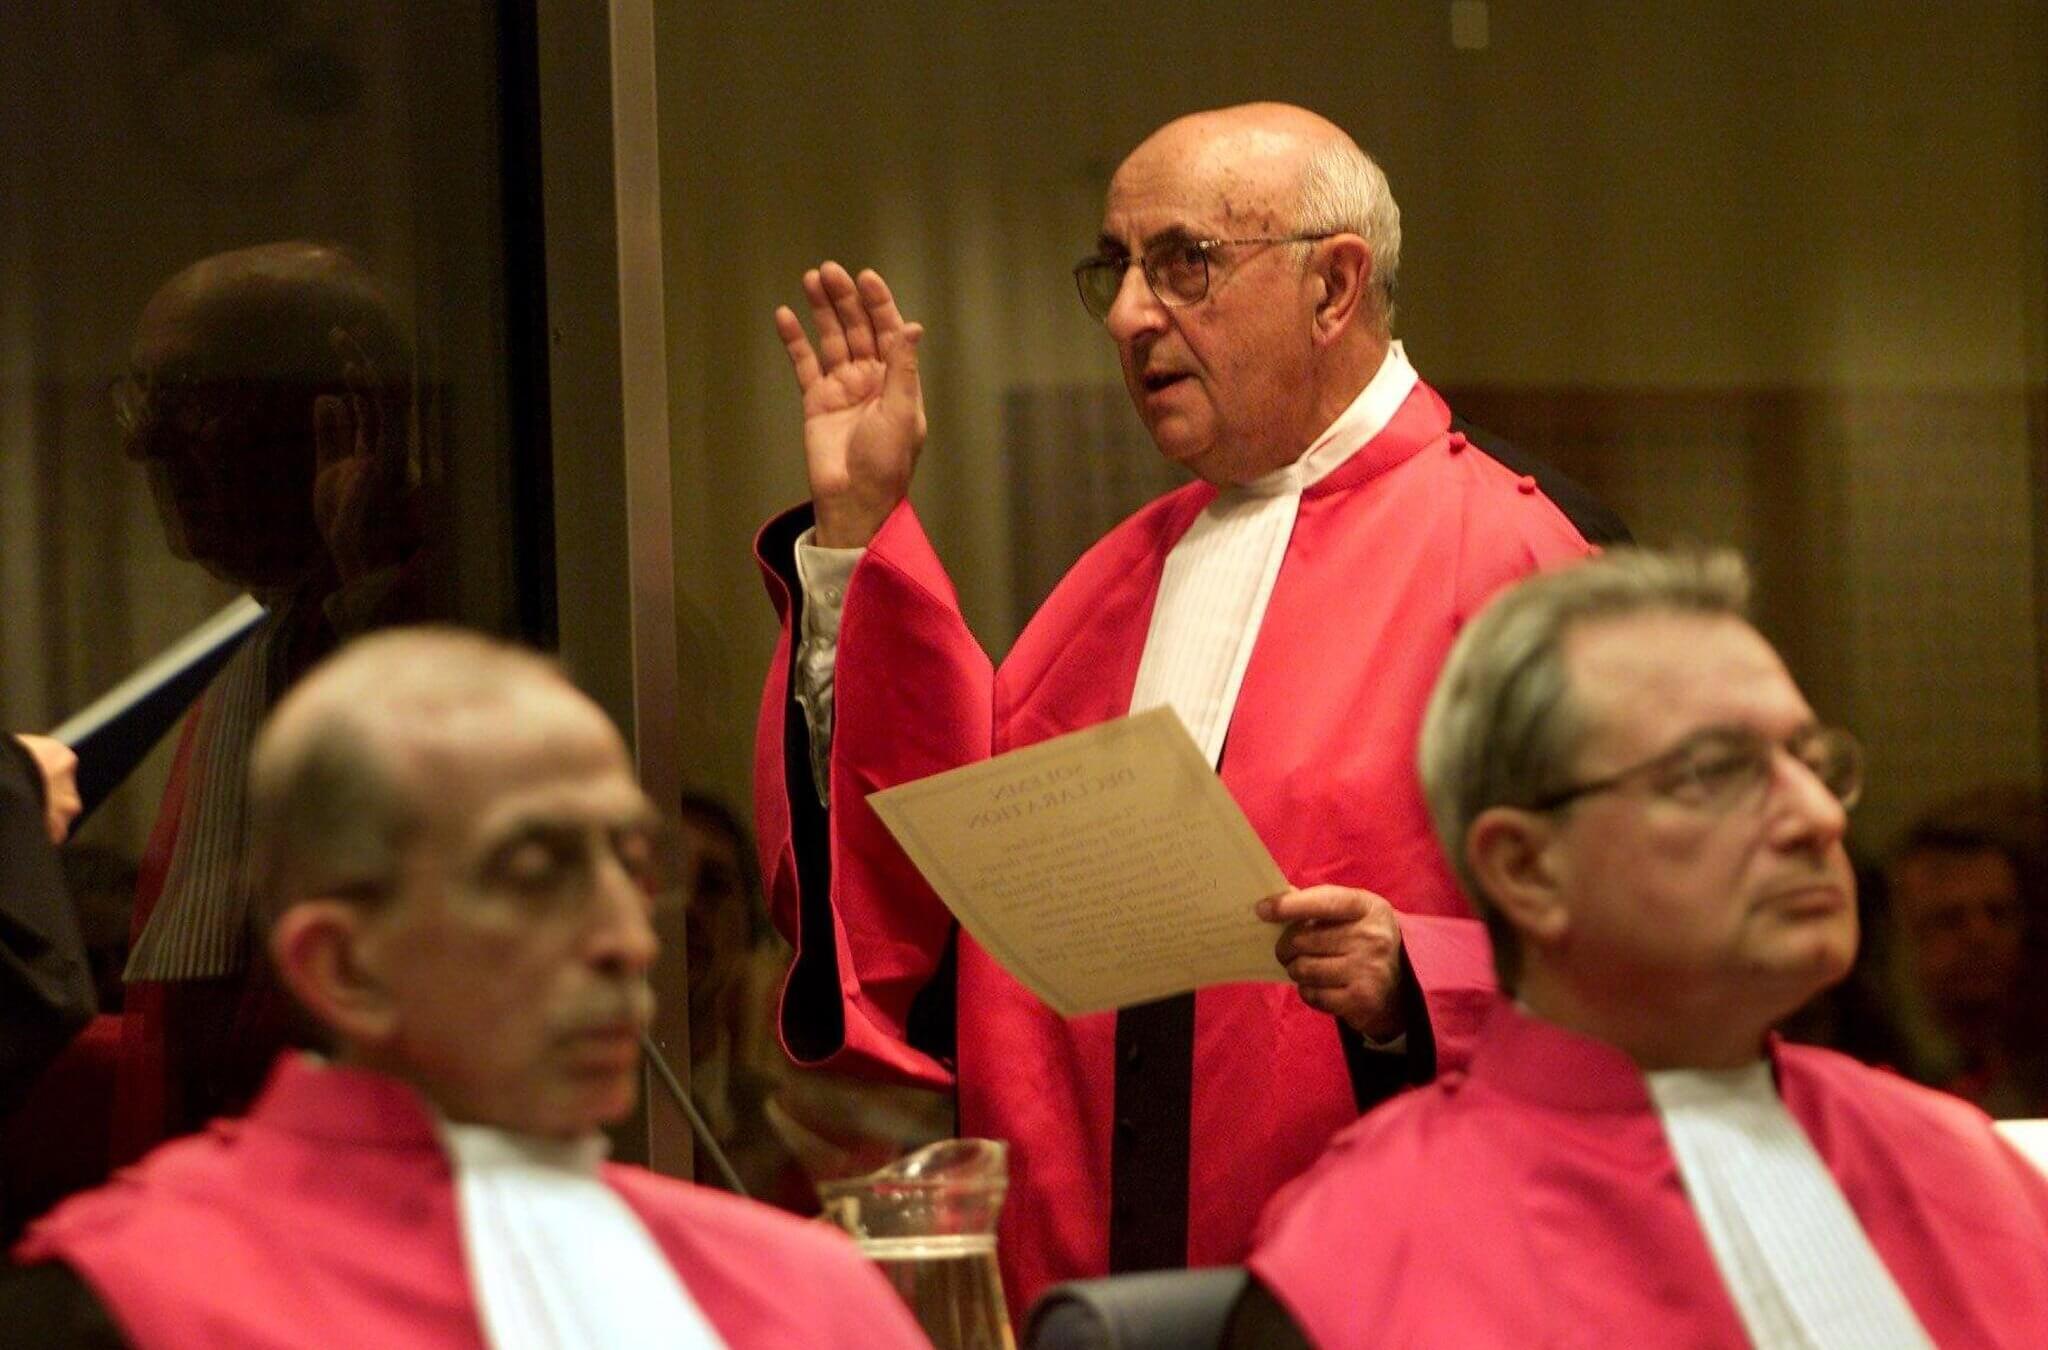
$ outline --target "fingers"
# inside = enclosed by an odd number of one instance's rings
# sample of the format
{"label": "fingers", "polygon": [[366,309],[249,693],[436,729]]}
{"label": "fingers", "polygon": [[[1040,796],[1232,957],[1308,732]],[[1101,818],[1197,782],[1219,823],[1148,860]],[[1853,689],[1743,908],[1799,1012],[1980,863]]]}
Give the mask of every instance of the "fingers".
{"label": "fingers", "polygon": [[823,268],[807,270],[801,282],[809,306],[813,327],[817,334],[817,348],[823,370],[829,372],[846,361],[849,349],[846,336],[837,311],[825,287]]}
{"label": "fingers", "polygon": [[856,284],[865,320],[879,338],[905,328],[905,322],[885,280],[872,269],[864,269],[860,274]]}
{"label": "fingers", "polygon": [[822,373],[819,360],[796,314],[787,306],[780,306],[775,312],[774,318],[776,329],[788,355],[801,391],[807,391],[820,378]]}
{"label": "fingers", "polygon": [[922,325],[910,324],[882,336],[882,354],[885,364],[883,395],[885,401],[904,401],[915,407],[922,427],[921,383],[918,371],[917,348],[924,331]]}
{"label": "fingers", "polygon": [[[837,262],[827,261],[803,274],[802,284],[816,337],[815,368],[827,375],[843,362],[880,358],[886,360],[897,338],[905,338],[915,345],[910,331],[919,327],[905,321],[885,280],[872,269],[864,269],[856,278]],[[785,307],[776,311],[777,331],[798,370],[799,380],[807,385],[805,368],[799,361],[797,341],[804,336],[792,310],[785,320]]]}
{"label": "fingers", "polygon": [[46,814],[46,830],[53,844],[63,844],[71,824],[83,808],[76,781],[77,757],[69,747],[51,738],[33,735],[21,735],[16,738],[31,754],[43,778]]}
{"label": "fingers", "polygon": [[1286,965],[1288,976],[1299,989],[1336,991],[1350,988],[1360,974],[1356,961],[1350,958],[1330,956],[1300,956]]}
{"label": "fingers", "polygon": [[1307,921],[1344,923],[1362,918],[1388,902],[1369,891],[1333,885],[1320,885],[1312,887],[1293,889],[1261,901],[1255,908],[1258,916],[1266,921],[1285,924]]}
{"label": "fingers", "polygon": [[383,445],[382,401],[377,395],[380,390],[380,373],[376,364],[353,333],[338,324],[330,329],[330,343],[342,360],[342,376],[353,427],[353,452],[362,453]]}
{"label": "fingers", "polygon": [[1276,957],[1284,964],[1298,956],[1331,956],[1359,950],[1391,950],[1394,944],[1390,935],[1371,926],[1310,921],[1287,925],[1275,945]]}
{"label": "fingers", "polygon": [[[880,355],[874,321],[864,300],[860,288],[841,265],[827,261],[819,270],[822,287],[845,335],[849,360],[864,360]],[[862,275],[879,283],[880,277],[868,270]],[[882,285],[882,292],[886,295],[887,287]]]}
{"label": "fingers", "polygon": [[340,395],[324,394],[316,397],[312,408],[317,468],[325,470],[344,462],[355,452],[355,434],[347,401]]}

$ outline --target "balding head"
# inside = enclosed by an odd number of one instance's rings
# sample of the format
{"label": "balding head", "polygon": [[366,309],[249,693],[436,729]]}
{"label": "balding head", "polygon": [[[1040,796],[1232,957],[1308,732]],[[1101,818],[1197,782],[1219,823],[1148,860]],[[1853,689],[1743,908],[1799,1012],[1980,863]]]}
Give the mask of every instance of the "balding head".
{"label": "balding head", "polygon": [[1381,338],[1389,335],[1400,248],[1400,215],[1382,170],[1339,125],[1305,108],[1281,103],[1259,102],[1194,113],[1173,120],[1152,134],[1128,156],[1111,185],[1110,200],[1114,203],[1121,182],[1129,187],[1177,174],[1214,192],[1223,218],[1236,233],[1356,233],[1366,241],[1372,257],[1372,281],[1379,304],[1366,318]]}
{"label": "balding head", "polygon": [[[1382,174],[1339,127],[1303,108],[1262,103],[1192,114],[1165,125],[1132,152],[1111,181],[1099,245],[1101,262],[1083,266],[1083,286],[1118,344],[1128,390],[1162,454],[1214,483],[1242,483],[1292,462],[1350,404],[1381,367],[1390,341],[1391,290],[1399,255],[1399,217]],[[1158,280],[1169,265],[1184,288],[1160,294]],[[1152,259],[1145,281],[1125,262]]]}
{"label": "balding head", "polygon": [[405,850],[421,835],[439,783],[464,760],[509,743],[547,737],[560,722],[596,736],[626,753],[603,713],[569,683],[552,660],[476,633],[450,629],[417,628],[382,631],[355,641],[296,685],[268,719],[251,758],[251,883],[273,914],[297,899],[336,895],[374,903],[390,893]]}
{"label": "balding head", "polygon": [[410,368],[411,352],[394,297],[351,253],[332,245],[309,241],[283,241],[223,252],[198,261],[177,273],[153,295],[138,323],[135,345],[138,366],[175,362],[181,374],[322,383],[338,381],[344,363],[359,354],[396,375]]}
{"label": "balding head", "polygon": [[349,397],[362,406],[363,428],[402,448],[410,418],[414,361],[408,326],[390,292],[351,255],[330,245],[290,240],[213,255],[178,272],[154,294],[137,323],[123,413],[127,453],[147,467],[172,551],[239,585],[269,590],[303,583],[322,563],[321,541],[314,514],[316,399]]}
{"label": "balding head", "polygon": [[331,1037],[345,1061],[411,1082],[447,1117],[546,1135],[576,1135],[619,1117],[634,1101],[639,1038],[652,1016],[653,904],[673,891],[665,827],[635,780],[623,741],[603,713],[543,658],[483,637],[445,630],[389,630],[354,643],[298,684],[265,727],[254,755],[250,814],[259,887],[273,914],[268,946],[282,981]]}

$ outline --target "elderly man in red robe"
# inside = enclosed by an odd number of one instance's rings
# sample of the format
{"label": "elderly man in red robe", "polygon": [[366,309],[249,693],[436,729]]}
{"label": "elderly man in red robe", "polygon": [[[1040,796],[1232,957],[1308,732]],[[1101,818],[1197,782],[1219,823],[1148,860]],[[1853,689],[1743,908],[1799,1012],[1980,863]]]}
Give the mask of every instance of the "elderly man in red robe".
{"label": "elderly man in red robe", "polygon": [[[757,744],[757,818],[772,915],[797,947],[780,1029],[798,1061],[956,1089],[960,1131],[1010,1140],[1014,1172],[999,1245],[1014,1307],[1066,1277],[1242,1259],[1259,1207],[1365,1105],[1458,1061],[1493,985],[1483,936],[1433,849],[1411,758],[1427,689],[1459,624],[1504,582],[1590,546],[1544,485],[1470,444],[1390,336],[1400,217],[1382,172],[1338,127],[1303,109],[1263,103],[1182,117],[1143,141],[1113,176],[1096,252],[1075,269],[1082,298],[1115,340],[1129,393],[1160,452],[1198,479],[1133,515],[1087,553],[1048,599],[997,671],[965,626],[950,583],[905,497],[926,430],[916,365],[921,326],[905,320],[882,277],[826,263],[803,277],[815,342],[791,309],[775,315],[802,394],[811,503],[765,526],[756,546],[785,630],[767,681]],[[1267,902],[1280,957],[1297,986],[1234,984],[1097,1016],[1062,1020],[1021,987],[957,927],[866,805],[869,792],[1162,703],[1176,709],[1295,888]]]}
{"label": "elderly man in red robe", "polygon": [[1832,1052],[1779,1040],[1769,1028],[1848,972],[1858,943],[1854,882],[1842,838],[1863,778],[1860,750],[1849,734],[1820,724],[1772,648],[1743,618],[1747,578],[1733,555],[1675,556],[1626,552],[1529,581],[1495,601],[1460,637],[1428,708],[1420,766],[1438,833],[1494,934],[1502,986],[1465,1071],[1382,1108],[1344,1133],[1316,1168],[1272,1204],[1250,1265],[1259,1283],[1239,1311],[1236,1345],[1350,1347],[1429,1344],[1468,1347],[1580,1344],[1797,1347],[2038,1346],[2048,1297],[2048,1186],[1973,1107]]}
{"label": "elderly man in red robe", "polygon": [[653,906],[668,889],[660,818],[635,781],[626,748],[604,714],[544,659],[472,634],[397,629],[350,646],[287,694],[255,746],[250,795],[255,892],[270,910],[269,952],[282,982],[332,1042],[331,1059],[287,1053],[248,1115],[161,1148],[105,1188],[73,1198],[28,1230],[6,1289],[10,1338],[37,1345],[530,1347],[926,1345],[904,1305],[843,1237],[762,1206],[604,1160],[603,1127],[632,1109],[652,1000]]}

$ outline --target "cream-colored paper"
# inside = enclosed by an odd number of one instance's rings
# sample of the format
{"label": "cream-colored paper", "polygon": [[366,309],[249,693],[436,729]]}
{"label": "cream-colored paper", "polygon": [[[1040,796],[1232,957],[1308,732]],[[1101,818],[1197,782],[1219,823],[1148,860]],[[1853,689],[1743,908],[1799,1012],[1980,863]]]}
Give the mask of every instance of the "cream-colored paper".
{"label": "cream-colored paper", "polygon": [[1287,979],[1273,952],[1279,930],[1253,914],[1255,901],[1287,889],[1287,881],[1172,709],[1163,706],[874,794],[867,799],[924,876],[978,944],[1056,1011],[1068,1017],[1117,1008],[1217,983]]}

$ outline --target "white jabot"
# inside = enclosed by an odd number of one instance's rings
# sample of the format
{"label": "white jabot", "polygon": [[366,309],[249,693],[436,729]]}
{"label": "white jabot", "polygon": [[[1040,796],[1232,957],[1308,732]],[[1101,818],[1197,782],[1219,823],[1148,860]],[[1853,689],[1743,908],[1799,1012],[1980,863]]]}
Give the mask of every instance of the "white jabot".
{"label": "white jabot", "polygon": [[1368,385],[1294,463],[1253,481],[1222,490],[1168,553],[1129,708],[1133,713],[1164,705],[1174,708],[1213,768],[1218,762],[1240,689],[1291,535],[1303,491],[1336,469],[1386,427],[1418,379],[1397,341]]}
{"label": "white jabot", "polygon": [[129,956],[123,979],[131,981],[183,981],[232,975],[246,968],[249,954],[248,816],[245,794],[249,754],[266,709],[269,670],[292,624],[279,601],[214,679],[200,705],[185,780],[185,800],[161,894]]}
{"label": "white jabot", "polygon": [[829,548],[814,544],[815,527],[804,530],[796,541],[795,554],[800,587],[804,594],[795,659],[794,697],[806,717],[812,784],[820,804],[829,807],[829,758],[834,705],[837,640],[847,587],[866,548]]}
{"label": "white jabot", "polygon": [[568,1142],[536,1139],[488,1127],[442,1121],[440,1129],[455,1175],[464,1254],[486,1341],[495,1350],[605,1350],[610,1347],[716,1348],[723,1344],[644,1225],[598,1172],[606,1146],[603,1136]]}
{"label": "white jabot", "polygon": [[1753,1342],[1762,1350],[1932,1347],[1932,1342],[1878,1255],[1824,1162],[1777,1095],[1768,1064],[1729,1071],[1675,1070],[1646,1075],[1693,1209],[1700,1219],[1713,1256]]}

